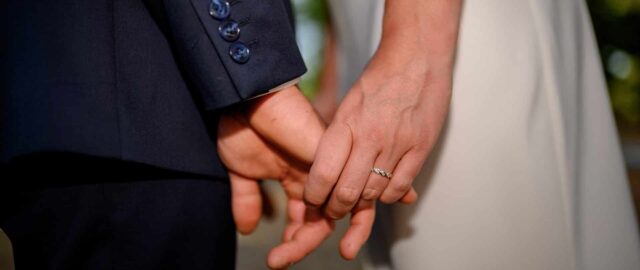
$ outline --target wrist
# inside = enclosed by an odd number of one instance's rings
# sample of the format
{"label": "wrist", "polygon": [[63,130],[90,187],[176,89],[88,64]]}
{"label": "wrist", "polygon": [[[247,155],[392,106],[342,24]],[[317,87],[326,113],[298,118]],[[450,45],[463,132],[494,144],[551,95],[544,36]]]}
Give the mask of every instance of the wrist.
{"label": "wrist", "polygon": [[361,77],[351,90],[354,96],[363,98],[370,95],[377,95],[379,91],[387,92],[389,98],[400,96],[413,99],[417,106],[432,93],[439,93],[440,96],[449,96],[452,90],[453,62],[453,57],[431,57],[420,51],[416,51],[411,54],[407,54],[406,51],[399,52],[388,47],[380,47],[365,70]]}
{"label": "wrist", "polygon": [[426,61],[436,70],[452,66],[457,43],[460,13],[462,0],[427,0],[423,1],[405,0],[386,1],[381,42],[378,51],[383,53],[391,51],[393,56],[401,66],[414,59],[418,61]]}

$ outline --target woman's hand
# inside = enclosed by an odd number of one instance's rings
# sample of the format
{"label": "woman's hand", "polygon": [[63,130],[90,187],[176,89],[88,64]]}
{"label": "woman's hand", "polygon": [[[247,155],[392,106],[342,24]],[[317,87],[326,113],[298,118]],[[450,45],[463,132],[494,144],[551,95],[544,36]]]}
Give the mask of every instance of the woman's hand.
{"label": "woman's hand", "polygon": [[[401,200],[408,203],[417,199],[411,184],[437,139],[447,114],[451,95],[452,72],[460,8],[460,0],[434,0],[417,2],[405,0],[399,0],[386,3],[382,40],[378,50],[362,75],[346,96],[322,139],[304,191],[304,198],[309,205],[318,206],[326,204],[325,211],[328,216],[340,219],[363,201],[381,200],[387,204]],[[372,168],[379,168],[394,174],[390,179],[371,172]]]}

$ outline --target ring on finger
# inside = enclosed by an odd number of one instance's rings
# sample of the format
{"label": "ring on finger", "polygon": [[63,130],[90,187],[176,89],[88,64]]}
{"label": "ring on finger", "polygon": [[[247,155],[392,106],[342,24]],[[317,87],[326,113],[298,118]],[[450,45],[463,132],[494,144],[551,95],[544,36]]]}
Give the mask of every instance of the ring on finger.
{"label": "ring on finger", "polygon": [[371,173],[372,172],[388,179],[391,179],[393,175],[392,173],[380,168],[376,167],[375,167],[371,169]]}

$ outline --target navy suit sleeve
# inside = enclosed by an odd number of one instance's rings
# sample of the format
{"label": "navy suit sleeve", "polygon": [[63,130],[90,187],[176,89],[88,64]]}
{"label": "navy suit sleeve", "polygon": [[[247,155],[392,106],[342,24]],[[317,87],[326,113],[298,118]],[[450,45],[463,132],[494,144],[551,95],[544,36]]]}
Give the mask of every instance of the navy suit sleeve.
{"label": "navy suit sleeve", "polygon": [[151,9],[162,13],[163,23],[167,30],[183,69],[203,102],[205,110],[214,110],[240,102],[265,93],[281,85],[292,81],[304,74],[306,69],[296,42],[290,12],[283,0],[214,0],[150,0]]}

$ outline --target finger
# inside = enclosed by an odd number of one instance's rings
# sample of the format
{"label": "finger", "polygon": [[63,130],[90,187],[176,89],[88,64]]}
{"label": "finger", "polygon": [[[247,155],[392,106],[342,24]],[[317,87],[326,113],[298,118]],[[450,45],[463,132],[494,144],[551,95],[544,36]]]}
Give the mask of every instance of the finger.
{"label": "finger", "polygon": [[305,206],[303,201],[293,199],[289,199],[287,204],[287,208],[288,222],[283,235],[283,242],[290,241],[293,237],[296,231],[297,231],[304,225],[305,211]]}
{"label": "finger", "polygon": [[313,161],[318,143],[325,129],[325,124],[310,103],[298,89],[295,85],[261,98],[252,104],[250,111],[249,122],[252,128],[265,139],[290,155],[311,164]]}
{"label": "finger", "polygon": [[305,223],[293,236],[291,240],[281,244],[271,250],[268,256],[268,267],[275,269],[283,268],[291,264],[301,260],[315,249],[320,246],[323,241],[330,235],[334,228],[334,222],[325,218],[322,214],[319,209],[307,209],[305,216]]}
{"label": "finger", "polygon": [[376,150],[367,147],[355,145],[347,163],[331,195],[331,197],[325,208],[326,215],[335,219],[339,219],[345,216],[355,206],[359,199],[377,155]]}
{"label": "finger", "polygon": [[356,208],[352,211],[352,215],[349,228],[343,237],[340,242],[340,253],[342,257],[348,260],[351,260],[355,258],[361,248],[370,236],[375,218],[375,201],[361,201]]}
{"label": "finger", "polygon": [[235,223],[238,231],[243,234],[251,234],[257,226],[262,213],[262,198],[260,189],[257,181],[252,179],[245,178],[234,173],[229,172],[232,194],[232,211]]}
{"label": "finger", "polygon": [[308,205],[318,207],[325,203],[327,198],[337,181],[350,154],[352,145],[352,135],[349,127],[343,124],[336,124],[329,127],[323,137],[319,144],[316,159],[310,170],[309,177],[305,185],[304,194],[304,200]]}
{"label": "finger", "polygon": [[284,190],[288,198],[294,198],[302,201],[303,198],[304,186],[308,178],[309,168],[308,166],[304,167],[299,166],[293,161],[289,161],[289,167],[286,172],[286,176],[281,179],[280,183]]}
{"label": "finger", "polygon": [[392,173],[395,168],[398,161],[399,161],[400,157],[395,157],[388,154],[388,152],[383,151],[377,158],[369,174],[368,179],[362,193],[361,199],[366,200],[377,200],[385,189],[390,181],[390,177],[386,177],[371,171],[375,168],[381,169],[388,173]]}
{"label": "finger", "polygon": [[416,151],[409,151],[402,157],[397,166],[394,174],[389,184],[380,197],[380,201],[388,204],[396,202],[411,190],[413,181],[423,166],[426,155]]}
{"label": "finger", "polygon": [[412,204],[416,202],[418,198],[418,194],[414,188],[412,186],[411,189],[401,198],[399,202],[405,204]]}

